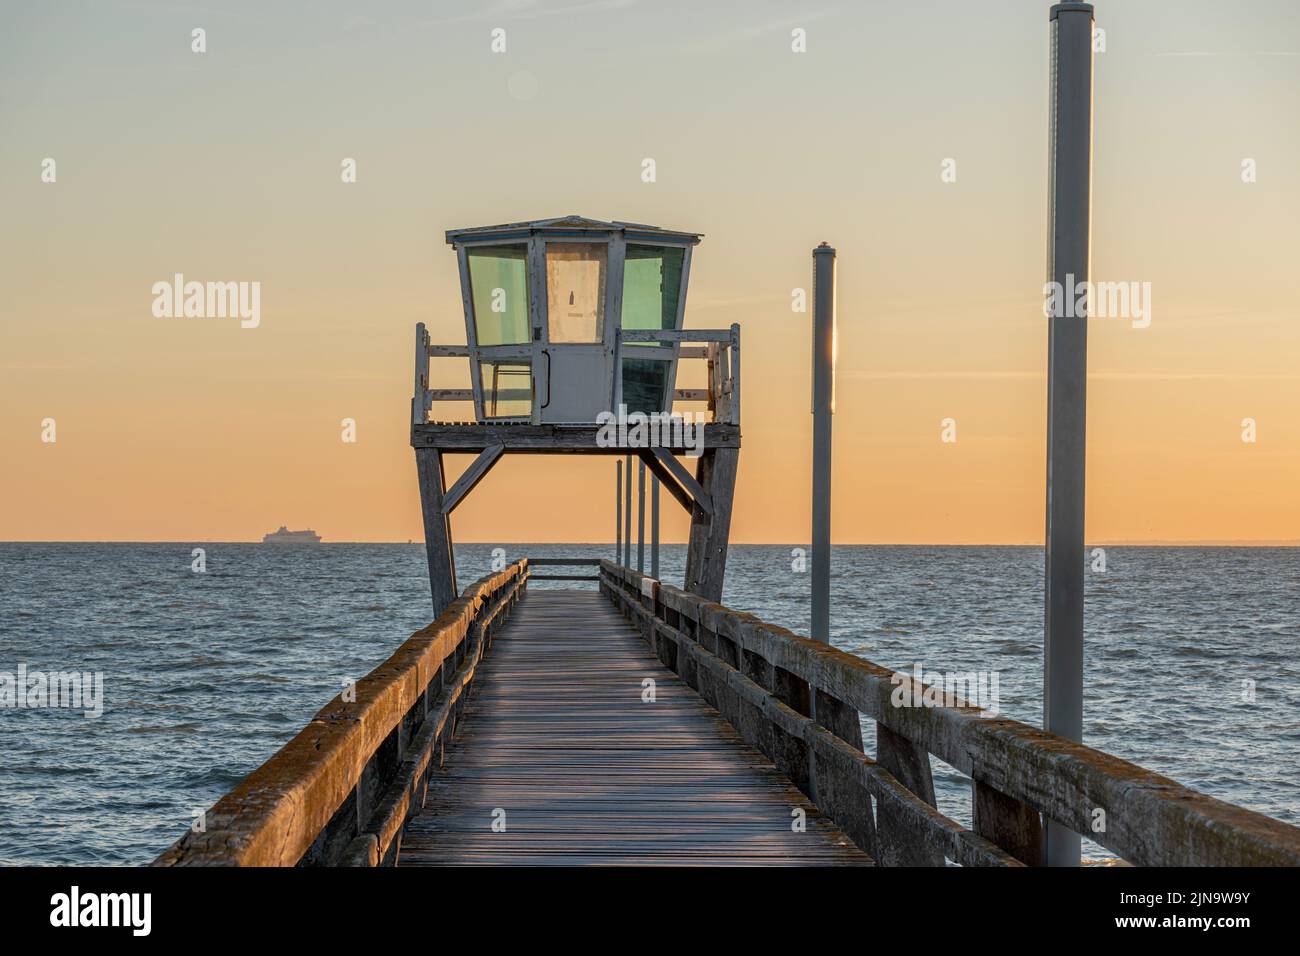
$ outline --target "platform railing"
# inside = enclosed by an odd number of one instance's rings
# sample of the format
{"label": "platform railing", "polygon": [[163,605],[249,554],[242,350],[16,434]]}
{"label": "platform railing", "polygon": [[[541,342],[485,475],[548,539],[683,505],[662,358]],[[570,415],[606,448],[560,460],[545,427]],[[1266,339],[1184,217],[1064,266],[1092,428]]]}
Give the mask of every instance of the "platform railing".
{"label": "platform railing", "polygon": [[616,329],[614,351],[615,367],[619,372],[615,385],[614,408],[623,404],[622,375],[622,358],[636,356],[635,350],[639,345],[651,352],[667,351],[673,357],[674,365],[669,377],[674,383],[677,377],[676,362],[682,359],[701,359],[705,361],[707,386],[701,389],[674,388],[668,407],[670,414],[676,401],[705,401],[713,422],[740,423],[740,328],[737,323],[725,330],[670,330]]}
{"label": "platform railing", "polygon": [[431,625],[415,633],[389,659],[331,701],[309,725],[202,816],[188,832],[154,862],[163,866],[392,865],[398,853],[404,824],[423,804],[430,775],[441,763],[442,753],[463,712],[466,691],[493,636],[523,594],[529,577],[528,561],[521,560],[472,584]]}
{"label": "platform railing", "polygon": [[[613,393],[610,411],[615,413],[623,400],[622,357],[642,354],[670,363],[669,380],[675,384],[679,360],[696,359],[705,361],[706,388],[673,388],[666,406],[670,415],[676,402],[705,402],[713,422],[740,424],[740,327],[735,324],[725,330],[615,330],[613,353]],[[433,344],[425,324],[417,323],[411,420],[413,425],[427,425],[434,402],[471,402],[477,418],[485,389],[476,370],[482,361],[514,361],[530,367],[530,387],[488,390],[499,400],[529,401],[536,410],[536,379],[530,365],[534,357],[534,345],[480,346]],[[465,359],[469,360],[471,388],[437,388],[431,387],[430,358]]]}
{"label": "platform railing", "polygon": [[[529,579],[535,581],[592,582],[600,582],[599,567],[602,559],[590,557],[557,557],[535,558],[531,557],[526,560],[530,568]],[[530,569],[540,567],[575,568],[592,568],[595,572],[586,574],[564,573],[536,573]]]}
{"label": "platform railing", "polygon": [[[750,745],[763,752],[861,848],[885,865],[1037,865],[1041,860],[1043,824],[1047,818],[1079,832],[1134,865],[1300,866],[1300,828],[1209,797],[1136,765],[1015,720],[992,716],[953,697],[936,706],[895,706],[894,699],[922,701],[924,688],[905,675],[665,584],[609,561],[601,562],[601,590],[639,629],[656,656],[721,713]],[[932,754],[972,779],[973,829],[966,828],[936,810],[929,758]],[[876,722],[875,758],[859,748],[861,718]]]}

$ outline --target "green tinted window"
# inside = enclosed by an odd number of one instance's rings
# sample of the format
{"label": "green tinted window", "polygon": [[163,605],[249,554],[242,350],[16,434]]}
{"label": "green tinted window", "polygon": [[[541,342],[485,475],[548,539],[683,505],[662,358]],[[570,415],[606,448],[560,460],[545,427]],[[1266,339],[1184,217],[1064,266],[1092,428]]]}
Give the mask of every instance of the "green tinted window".
{"label": "green tinted window", "polygon": [[467,251],[477,342],[481,346],[524,343],[531,341],[527,284],[527,245],[514,245],[471,248]]}
{"label": "green tinted window", "polygon": [[624,329],[675,329],[685,250],[680,248],[628,245],[626,249],[621,324]]}
{"label": "green tinted window", "polygon": [[665,394],[670,366],[669,360],[653,360],[624,358],[622,362],[622,400],[629,413],[636,412],[652,413],[665,411]]}
{"label": "green tinted window", "polygon": [[530,417],[532,409],[532,387],[531,366],[526,362],[481,362],[480,367],[482,388],[483,418],[507,418]]}

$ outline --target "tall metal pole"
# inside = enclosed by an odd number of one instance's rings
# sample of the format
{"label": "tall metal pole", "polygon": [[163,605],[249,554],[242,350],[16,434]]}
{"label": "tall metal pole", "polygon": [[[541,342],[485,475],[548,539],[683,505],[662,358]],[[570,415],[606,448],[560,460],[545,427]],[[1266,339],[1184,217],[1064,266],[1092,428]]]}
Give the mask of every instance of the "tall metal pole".
{"label": "tall metal pole", "polygon": [[617,484],[616,491],[616,536],[614,560],[615,564],[621,563],[622,540],[622,520],[623,470],[623,464],[621,460],[616,460],[616,469]]}
{"label": "tall metal pole", "polygon": [[651,518],[651,577],[658,581],[660,564],[659,560],[660,526],[660,480],[652,475]]}
{"label": "tall metal pole", "polygon": [[638,472],[638,489],[637,496],[638,500],[637,555],[637,572],[644,573],[645,568],[645,539],[646,503],[645,499],[646,485],[646,467],[643,460],[638,460],[639,467]]}
{"label": "tall metal pole", "polygon": [[[1050,301],[1060,305],[1049,313],[1048,436],[1045,595],[1044,726],[1049,731],[1078,742],[1082,737],[1085,540],[1084,531],[1086,422],[1087,314],[1074,315],[1075,290],[1090,277],[1090,252],[1093,40],[1093,5],[1075,2],[1054,4],[1050,12],[1051,49],[1050,130],[1050,217],[1048,279],[1057,285]],[[1080,835],[1048,820],[1045,844],[1045,864],[1053,866],[1079,866],[1081,853]]]}
{"label": "tall metal pole", "polygon": [[632,489],[632,460],[630,455],[625,458],[624,472],[626,477],[624,503],[624,549],[621,564],[625,567],[631,567],[631,533]]}
{"label": "tall metal pole", "polygon": [[812,608],[811,635],[814,640],[829,642],[831,545],[830,541],[831,495],[832,419],[834,405],[836,251],[824,242],[813,250],[814,270],[813,379],[812,398],[813,432],[812,531]]}

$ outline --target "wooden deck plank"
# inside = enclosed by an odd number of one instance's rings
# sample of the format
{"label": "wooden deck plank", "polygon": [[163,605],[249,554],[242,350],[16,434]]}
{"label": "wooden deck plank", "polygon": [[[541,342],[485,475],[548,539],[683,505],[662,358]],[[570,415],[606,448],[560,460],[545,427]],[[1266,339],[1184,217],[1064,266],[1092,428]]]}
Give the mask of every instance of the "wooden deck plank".
{"label": "wooden deck plank", "polygon": [[[444,768],[435,772],[424,809],[407,827],[397,865],[868,865],[872,863],[759,752],[747,746],[721,717],[651,655],[640,637],[596,591],[535,590],[524,598],[480,667],[457,735],[449,746]],[[654,679],[656,701],[642,702],[642,680]],[[792,830],[793,809],[806,812],[806,832]],[[496,809],[505,810],[505,832],[491,829]]]}

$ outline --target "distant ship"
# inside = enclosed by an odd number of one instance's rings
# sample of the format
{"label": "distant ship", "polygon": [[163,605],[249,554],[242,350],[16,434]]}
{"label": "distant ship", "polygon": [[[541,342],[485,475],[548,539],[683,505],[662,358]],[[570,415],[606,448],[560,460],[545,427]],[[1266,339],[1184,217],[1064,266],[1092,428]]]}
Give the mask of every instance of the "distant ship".
{"label": "distant ship", "polygon": [[320,536],[310,529],[298,531],[289,531],[283,524],[277,531],[264,535],[263,543],[270,544],[318,544],[321,540]]}

